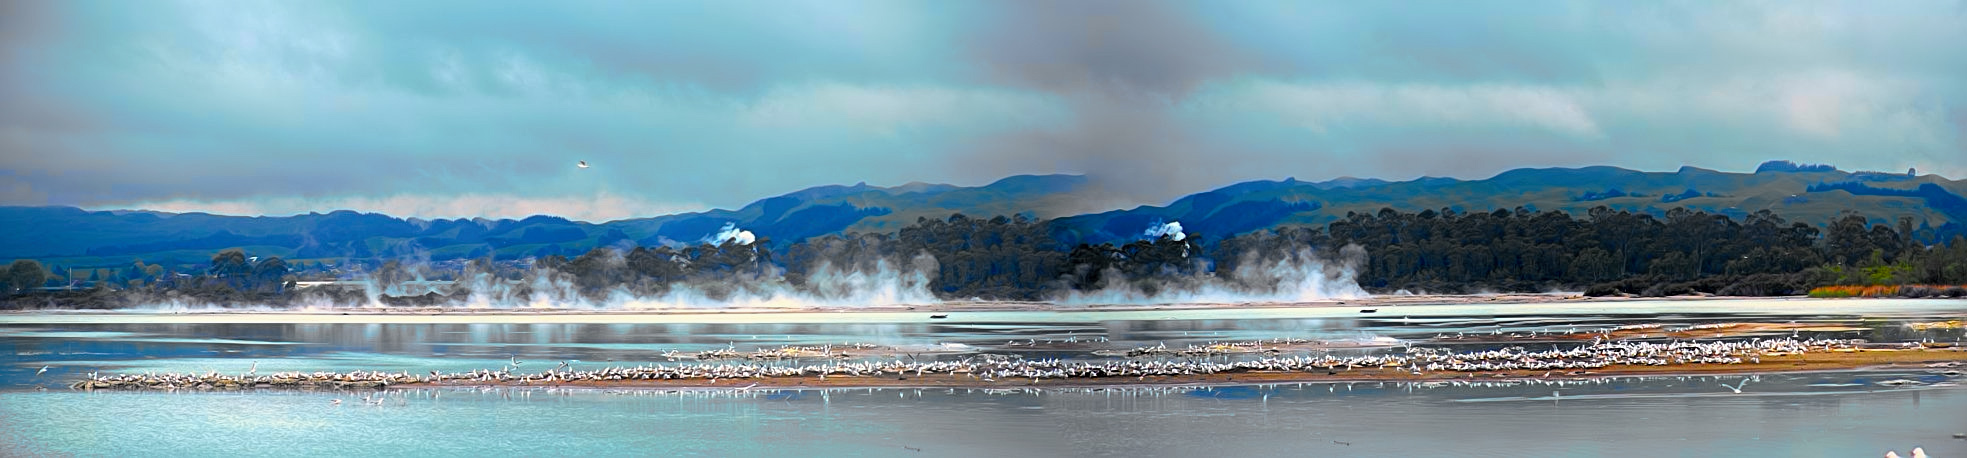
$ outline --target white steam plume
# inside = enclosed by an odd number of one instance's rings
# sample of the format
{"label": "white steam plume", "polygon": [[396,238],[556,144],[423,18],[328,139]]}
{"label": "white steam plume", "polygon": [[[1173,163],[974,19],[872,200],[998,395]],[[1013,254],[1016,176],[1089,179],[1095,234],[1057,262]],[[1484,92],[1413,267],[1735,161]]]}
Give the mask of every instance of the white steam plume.
{"label": "white steam plume", "polygon": [[733,242],[739,245],[749,245],[755,242],[756,238],[752,232],[740,229],[733,223],[727,222],[725,226],[717,232],[706,237],[705,242],[711,245],[722,245],[728,242]]}
{"label": "white steam plume", "polygon": [[[1357,245],[1349,245],[1340,250],[1340,260],[1320,260],[1309,247],[1273,256],[1247,252],[1234,271],[1225,276],[1201,276],[1165,281],[1151,285],[1142,285],[1124,278],[1117,270],[1108,270],[1102,274],[1102,289],[1090,292],[1075,291],[1057,301],[1062,304],[1085,305],[1091,304],[1246,303],[1290,303],[1337,299],[1363,298],[1371,296],[1356,283],[1357,265],[1365,259],[1365,250]],[[1142,286],[1156,286],[1152,293],[1143,290]]]}
{"label": "white steam plume", "polygon": [[1145,232],[1144,236],[1150,240],[1157,240],[1163,237],[1167,237],[1174,241],[1183,241],[1186,236],[1179,221],[1172,222],[1152,224]]}
{"label": "white steam plume", "polygon": [[[458,280],[471,292],[464,304],[472,308],[598,309],[747,308],[832,308],[928,304],[941,302],[928,290],[929,279],[935,276],[938,266],[934,257],[924,253],[916,256],[904,270],[883,260],[864,268],[844,268],[823,259],[812,269],[803,286],[797,287],[787,283],[779,269],[769,268],[765,272],[702,282],[680,282],[668,284],[665,292],[657,294],[638,294],[627,285],[615,285],[597,300],[583,294],[572,275],[543,268],[536,269],[519,281],[504,280],[487,273],[471,273]],[[620,256],[607,258],[605,267],[620,268]]]}
{"label": "white steam plume", "polygon": [[[823,260],[808,277],[804,288],[794,288],[775,275],[733,283],[725,282],[714,285],[673,284],[667,293],[653,297],[638,297],[619,290],[610,296],[611,305],[634,309],[667,308],[807,308],[826,307],[830,308],[930,304],[941,302],[928,289],[929,278],[935,275],[938,266],[934,257],[924,253],[916,256],[907,270],[897,269],[885,261],[877,261],[871,269],[845,269]],[[721,296],[711,289],[732,289]]]}

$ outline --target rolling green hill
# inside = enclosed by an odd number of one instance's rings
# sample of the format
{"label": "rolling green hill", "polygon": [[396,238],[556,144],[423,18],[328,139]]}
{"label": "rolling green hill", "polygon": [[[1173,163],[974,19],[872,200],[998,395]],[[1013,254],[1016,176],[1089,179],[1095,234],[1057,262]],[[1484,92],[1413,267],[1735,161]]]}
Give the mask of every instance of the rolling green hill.
{"label": "rolling green hill", "polygon": [[1902,216],[1914,219],[1917,237],[1928,242],[1962,233],[1967,220],[1967,182],[1931,175],[1844,171],[1776,162],[1755,173],[1732,173],[1689,167],[1673,172],[1644,172],[1612,167],[1516,169],[1482,180],[1426,178],[1397,182],[1352,178],[1310,183],[1293,179],[1243,182],[1181,198],[1167,205],[1081,214],[1101,193],[1086,177],[1069,175],[1015,176],[977,187],[914,183],[893,187],[821,186],[763,199],[740,208],[591,223],[539,215],[519,220],[420,220],[345,211],[276,217],[251,217],[133,211],[88,211],[67,207],[0,207],[0,259],[30,258],[70,267],[122,267],[139,258],[151,263],[197,265],[222,248],[245,247],[254,254],[295,259],[458,259],[491,256],[508,259],[557,254],[572,256],[598,246],[695,244],[728,225],[750,231],[774,247],[826,234],[894,231],[921,218],[943,218],[956,212],[974,216],[1017,215],[1054,221],[1054,230],[1066,243],[1136,240],[1149,225],[1173,221],[1208,240],[1284,225],[1324,225],[1354,212],[1445,210],[1468,213],[1501,209],[1560,210],[1579,215],[1594,207],[1658,214],[1679,206],[1737,217],[1767,209],[1791,220],[1823,225],[1842,212],[1860,211],[1876,223],[1894,223]]}
{"label": "rolling green hill", "polygon": [[1918,227],[1925,227],[1927,240],[1961,232],[1960,226],[1967,223],[1967,205],[1960,197],[1967,183],[1937,176],[1835,171],[1765,171],[1757,173],[1729,173],[1686,166],[1675,172],[1643,172],[1612,167],[1515,169],[1488,179],[1467,181],[1443,178],[1423,178],[1410,181],[1343,186],[1287,180],[1246,182],[1181,198],[1166,206],[1151,206],[1064,218],[1059,222],[1070,239],[1097,242],[1135,237],[1154,221],[1180,221],[1188,231],[1218,238],[1280,225],[1323,225],[1342,218],[1349,212],[1374,213],[1385,207],[1408,212],[1445,209],[1458,212],[1489,211],[1500,209],[1558,210],[1580,215],[1597,206],[1658,215],[1673,207],[1683,207],[1737,217],[1767,209],[1788,219],[1822,225],[1845,211],[1859,211],[1876,223],[1892,223],[1902,216],[1911,216]]}

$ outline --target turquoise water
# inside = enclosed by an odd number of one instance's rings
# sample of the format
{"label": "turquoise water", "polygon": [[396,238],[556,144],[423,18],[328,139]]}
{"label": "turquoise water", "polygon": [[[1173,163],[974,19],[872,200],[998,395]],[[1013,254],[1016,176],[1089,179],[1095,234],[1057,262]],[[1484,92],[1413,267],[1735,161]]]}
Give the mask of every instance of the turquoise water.
{"label": "turquoise water", "polygon": [[[562,455],[633,456],[1299,456],[1314,455],[1453,456],[1870,456],[1920,445],[1936,456],[1967,456],[1967,442],[1947,437],[1967,427],[1967,391],[1957,388],[1811,388],[1807,384],[1903,375],[1843,373],[1806,376],[1764,376],[1737,395],[1718,385],[1739,383],[1739,376],[1710,380],[1617,380],[1586,386],[1445,387],[1425,388],[1381,384],[1252,386],[1142,391],[851,390],[690,393],[517,390],[396,391],[377,405],[364,405],[356,393],[238,393],[26,392],[0,396],[0,451],[10,455],[194,456],[292,454],[311,456],[458,456],[498,451]],[[1546,399],[1553,389],[1575,399]]]}
{"label": "turquoise water", "polygon": [[[1562,384],[1330,384],[1107,390],[616,391],[527,389],[394,390],[387,392],[76,392],[62,386],[88,372],[303,370],[461,371],[525,360],[530,371],[569,360],[576,368],[663,362],[658,352],[848,342],[911,346],[963,343],[985,352],[1089,359],[1093,350],[1265,338],[1424,340],[1437,335],[1599,327],[1645,322],[1675,326],[1745,320],[1834,324],[1863,328],[1841,335],[1882,341],[1962,339],[1961,330],[1911,331],[1904,323],[1967,317],[1964,301],[1802,301],[1783,309],[1755,302],[1685,311],[1686,304],[1636,304],[1619,309],[1484,306],[1395,316],[1245,311],[1231,319],[1185,313],[1168,319],[1127,315],[1007,313],[974,318],[869,320],[865,316],[805,323],[513,323],[502,317],[485,323],[319,323],[306,318],[244,323],[147,323],[127,315],[9,315],[0,320],[0,456],[195,456],[288,454],[306,456],[460,456],[502,451],[609,456],[1340,456],[1872,456],[1922,445],[1933,456],[1967,456],[1967,443],[1949,436],[1967,432],[1967,394],[1960,378],[1926,370],[1870,371],[1701,378],[1621,378]],[[1918,382],[1895,388],[1877,383],[1897,378]]]}

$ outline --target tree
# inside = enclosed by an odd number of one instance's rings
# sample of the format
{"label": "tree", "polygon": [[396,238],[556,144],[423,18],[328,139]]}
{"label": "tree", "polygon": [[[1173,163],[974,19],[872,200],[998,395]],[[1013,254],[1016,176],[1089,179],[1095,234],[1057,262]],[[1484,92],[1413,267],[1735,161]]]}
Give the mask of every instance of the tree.
{"label": "tree", "polygon": [[1824,240],[1828,258],[1830,262],[1846,265],[1854,265],[1868,257],[1874,248],[1868,235],[1866,218],[1857,214],[1847,214],[1829,223],[1828,232]]}
{"label": "tree", "polygon": [[132,286],[139,286],[154,277],[147,272],[146,265],[141,259],[137,259],[131,266],[124,270],[122,274],[123,278],[128,279]]}
{"label": "tree", "polygon": [[211,262],[210,274],[218,277],[232,279],[245,277],[250,274],[251,265],[241,249],[234,249],[224,250],[214,255]]}
{"label": "tree", "polygon": [[290,271],[288,265],[280,258],[276,256],[266,258],[254,265],[251,278],[255,289],[260,289],[270,285],[274,286],[276,292],[282,292],[281,281]]}
{"label": "tree", "polygon": [[32,288],[40,287],[47,281],[49,274],[38,261],[27,259],[19,259],[12,262],[7,269],[5,279],[9,290],[23,291]]}

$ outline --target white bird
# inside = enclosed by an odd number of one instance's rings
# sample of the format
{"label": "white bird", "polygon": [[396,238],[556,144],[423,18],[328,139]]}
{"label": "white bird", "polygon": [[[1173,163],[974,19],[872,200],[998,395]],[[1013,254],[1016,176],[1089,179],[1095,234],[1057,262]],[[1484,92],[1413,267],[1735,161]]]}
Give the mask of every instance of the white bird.
{"label": "white bird", "polygon": [[1733,392],[1738,394],[1742,392],[1742,388],[1749,380],[1748,378],[1744,378],[1735,386],[1731,386],[1724,384],[1720,386],[1726,387],[1732,390]]}
{"label": "white bird", "polygon": [[1923,451],[1923,447],[1915,447],[1911,452],[1911,458],[1927,458],[1927,454]]}
{"label": "white bird", "polygon": [[37,377],[43,374],[49,370],[50,366],[45,365],[37,371],[36,374]]}
{"label": "white bird", "polygon": [[591,166],[583,160],[584,161],[579,161],[577,165],[578,167],[583,169],[588,168]]}

